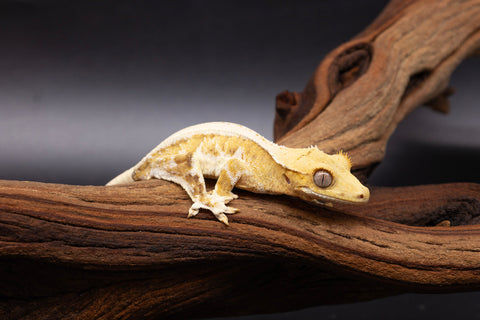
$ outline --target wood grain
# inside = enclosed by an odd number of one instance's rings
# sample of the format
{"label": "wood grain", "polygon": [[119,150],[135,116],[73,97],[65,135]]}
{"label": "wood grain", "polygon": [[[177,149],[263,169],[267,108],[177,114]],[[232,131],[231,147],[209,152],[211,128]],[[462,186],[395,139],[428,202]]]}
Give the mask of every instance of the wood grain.
{"label": "wood grain", "polygon": [[[458,194],[452,195],[427,186],[401,188],[394,190],[374,189],[370,206],[344,206],[338,213],[287,196],[265,196],[240,191],[240,198],[234,201],[241,213],[231,216],[231,227],[222,226],[209,212],[201,212],[198,218],[186,219],[190,201],[178,186],[165,181],[151,181],[113,187],[73,186],[27,182],[0,181],[0,274],[2,279],[12,279],[3,283],[0,289],[2,298],[0,314],[4,317],[11,312],[21,319],[57,313],[93,319],[105,314],[117,317],[123,312],[134,318],[140,315],[183,317],[243,314],[252,312],[279,311],[315,304],[359,300],[405,291],[424,291],[443,292],[480,289],[480,228],[475,224],[480,218],[480,187],[475,184],[457,184]],[[464,226],[436,227],[436,223],[449,218],[454,211]],[[408,195],[403,201],[390,202],[391,191]],[[420,227],[386,221],[386,218],[416,225],[425,220],[433,227]],[[436,197],[442,200],[426,207],[422,205],[425,197]],[[391,211],[403,215],[390,217],[385,212],[386,200]],[[221,307],[213,308],[212,303],[222,300]],[[332,298],[331,289],[343,294]],[[446,216],[431,216],[443,210]],[[349,285],[335,288],[340,283]]]}

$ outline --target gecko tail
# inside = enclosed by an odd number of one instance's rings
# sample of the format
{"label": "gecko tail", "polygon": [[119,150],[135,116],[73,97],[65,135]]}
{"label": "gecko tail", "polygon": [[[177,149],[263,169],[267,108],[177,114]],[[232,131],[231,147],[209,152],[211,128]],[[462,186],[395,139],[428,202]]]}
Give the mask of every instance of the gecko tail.
{"label": "gecko tail", "polygon": [[114,178],[106,184],[106,186],[110,186],[115,185],[125,184],[129,183],[134,182],[134,179],[132,177],[134,169],[135,168],[131,168],[127,170]]}

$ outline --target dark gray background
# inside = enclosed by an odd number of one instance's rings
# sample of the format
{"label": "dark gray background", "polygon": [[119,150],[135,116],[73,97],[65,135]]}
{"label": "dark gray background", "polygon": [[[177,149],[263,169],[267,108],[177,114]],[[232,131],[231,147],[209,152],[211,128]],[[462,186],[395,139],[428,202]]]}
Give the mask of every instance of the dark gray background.
{"label": "dark gray background", "polygon": [[[376,0],[360,1],[185,1],[120,1],[0,0],[0,38],[2,42],[0,53],[0,179],[28,180],[72,184],[102,185],[118,173],[134,164],[146,153],[174,131],[196,123],[221,120],[242,123],[271,139],[275,95],[285,89],[301,91],[323,56],[329,51],[356,34],[377,16],[387,1]],[[421,107],[402,123],[390,141],[386,158],[368,182],[377,185],[403,185],[463,181],[480,182],[480,111],[477,106],[480,100],[479,80],[480,62],[479,58],[465,61],[451,78],[457,93],[451,98],[452,110],[448,117]],[[480,318],[480,292],[448,295],[408,295],[349,305],[320,307],[279,315],[245,317],[241,319],[403,319]]]}

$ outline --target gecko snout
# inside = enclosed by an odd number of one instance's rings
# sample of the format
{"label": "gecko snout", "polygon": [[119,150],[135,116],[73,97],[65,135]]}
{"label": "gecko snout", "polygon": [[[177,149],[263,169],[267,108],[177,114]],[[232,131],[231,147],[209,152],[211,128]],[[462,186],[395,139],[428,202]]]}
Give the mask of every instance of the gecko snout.
{"label": "gecko snout", "polygon": [[366,187],[365,190],[364,190],[356,195],[356,198],[361,202],[367,202],[369,200],[370,194],[368,189]]}

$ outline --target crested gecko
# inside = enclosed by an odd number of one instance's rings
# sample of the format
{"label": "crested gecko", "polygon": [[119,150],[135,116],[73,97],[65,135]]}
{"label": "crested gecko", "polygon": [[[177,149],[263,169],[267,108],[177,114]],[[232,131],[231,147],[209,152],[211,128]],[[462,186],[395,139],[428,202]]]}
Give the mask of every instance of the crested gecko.
{"label": "crested gecko", "polygon": [[[330,206],[332,202],[363,203],[369,200],[369,189],[363,186],[351,172],[351,162],[348,156],[342,152],[330,156],[314,146],[306,148],[291,148],[275,144],[252,130],[238,124],[223,122],[209,122],[188,127],[173,134],[148,153],[140,162],[108,182],[107,186],[115,185],[154,178],[171,181],[183,187],[193,202],[188,214],[189,218],[195,216],[201,208],[210,210],[218,220],[228,225],[227,214],[235,213],[237,209],[226,205],[238,196],[231,192],[234,187],[257,193],[284,194]],[[206,191],[204,178],[218,178],[214,190]]]}

